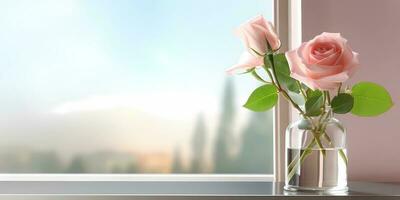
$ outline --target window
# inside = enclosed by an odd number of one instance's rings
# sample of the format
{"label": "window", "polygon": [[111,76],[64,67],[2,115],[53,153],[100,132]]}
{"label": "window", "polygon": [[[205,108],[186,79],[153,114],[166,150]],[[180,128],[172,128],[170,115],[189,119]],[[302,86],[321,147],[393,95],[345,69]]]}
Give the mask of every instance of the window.
{"label": "window", "polygon": [[253,113],[244,109],[241,105],[257,84],[248,76],[230,78],[223,72],[236,61],[243,48],[240,41],[231,33],[240,23],[260,13],[273,22],[273,0],[238,1],[222,0],[167,0],[149,1],[145,0],[97,1],[64,0],[60,1],[42,0],[33,1],[7,0],[0,3],[0,66],[2,70],[0,77],[1,96],[0,101],[0,173],[174,173],[273,174],[273,112]]}

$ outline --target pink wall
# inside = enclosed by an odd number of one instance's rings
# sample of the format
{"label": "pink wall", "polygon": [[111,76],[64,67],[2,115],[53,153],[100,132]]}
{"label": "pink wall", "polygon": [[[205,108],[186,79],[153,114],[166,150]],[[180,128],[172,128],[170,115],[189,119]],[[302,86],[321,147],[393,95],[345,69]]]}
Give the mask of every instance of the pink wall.
{"label": "pink wall", "polygon": [[361,68],[350,83],[357,81],[366,80],[378,83],[386,87],[390,92],[396,105],[388,112],[378,117],[370,118],[362,118],[349,115],[341,118],[348,130],[348,150],[350,162],[349,175],[350,180],[379,181],[400,181],[400,80],[400,0],[303,0],[302,5],[303,40],[306,41],[323,32],[340,32],[350,43],[354,51],[360,53]]}

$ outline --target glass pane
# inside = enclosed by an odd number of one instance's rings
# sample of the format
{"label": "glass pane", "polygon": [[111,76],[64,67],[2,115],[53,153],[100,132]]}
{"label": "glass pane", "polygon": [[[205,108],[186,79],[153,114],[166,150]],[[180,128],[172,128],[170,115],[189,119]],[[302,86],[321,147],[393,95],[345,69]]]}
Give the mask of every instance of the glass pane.
{"label": "glass pane", "polygon": [[272,113],[252,113],[241,106],[257,84],[248,74],[229,78],[224,71],[236,62],[243,48],[238,38],[232,32],[239,24],[258,14],[263,14],[267,19],[273,20],[273,0],[217,0],[61,0],[57,1],[49,0],[5,0],[0,2],[0,111],[0,173],[268,173],[272,173],[273,156],[272,151]]}

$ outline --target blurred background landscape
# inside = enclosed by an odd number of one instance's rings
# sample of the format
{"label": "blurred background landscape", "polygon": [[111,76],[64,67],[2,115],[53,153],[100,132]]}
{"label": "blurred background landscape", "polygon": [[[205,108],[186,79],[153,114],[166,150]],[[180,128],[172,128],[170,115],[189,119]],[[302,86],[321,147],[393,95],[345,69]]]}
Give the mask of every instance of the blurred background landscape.
{"label": "blurred background landscape", "polygon": [[[238,130],[234,130],[234,122],[236,110],[234,103],[234,88],[231,80],[226,82],[223,95],[220,118],[214,138],[210,139],[211,133],[208,129],[203,115],[199,114],[196,119],[188,141],[183,141],[164,151],[119,151],[104,148],[103,150],[94,151],[90,153],[75,153],[66,157],[55,150],[40,150],[40,144],[23,146],[5,145],[0,151],[0,173],[7,173],[265,173],[269,174],[273,172],[273,120],[272,111],[264,113],[251,113],[245,126]],[[93,123],[93,114],[86,113],[87,118],[81,116],[79,120]],[[94,134],[91,138],[75,138],[79,140],[84,140],[88,143],[96,142],[97,138]],[[117,116],[119,120],[128,121],[126,113],[130,111],[123,110],[121,115]],[[107,121],[108,115],[104,112],[102,116],[96,116],[97,120],[104,117]],[[84,128],[75,121],[72,125],[80,129]],[[187,150],[181,146],[189,145]],[[64,142],[58,139],[53,142]],[[153,141],[142,141],[149,143]],[[212,147],[210,151],[206,148]],[[131,126],[135,126],[134,121]]]}
{"label": "blurred background landscape", "polygon": [[256,0],[250,4],[246,1],[211,0],[195,1],[169,0],[150,1],[138,0],[86,0],[62,0],[58,1],[44,0],[5,0],[0,3],[0,95],[0,173],[272,173],[272,113],[253,113],[244,109],[242,105],[252,90],[260,84],[247,75],[235,76],[234,81],[225,74],[225,70],[235,63],[244,47],[232,32],[239,24],[258,14],[262,14],[272,21],[274,1]]}

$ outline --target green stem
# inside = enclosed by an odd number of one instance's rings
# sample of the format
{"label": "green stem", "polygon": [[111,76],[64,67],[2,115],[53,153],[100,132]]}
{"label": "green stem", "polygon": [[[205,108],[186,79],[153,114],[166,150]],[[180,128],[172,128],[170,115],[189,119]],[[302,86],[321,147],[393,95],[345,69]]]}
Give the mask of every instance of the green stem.
{"label": "green stem", "polygon": [[320,149],[321,152],[324,158],[326,155],[326,151],[321,142],[320,137],[321,136],[315,135],[314,134],[314,138],[316,139],[317,144]]}
{"label": "green stem", "polygon": [[327,141],[329,144],[330,145],[332,145],[332,142],[330,138],[326,133],[325,131],[322,135]]}
{"label": "green stem", "polygon": [[[305,150],[304,151],[299,153],[300,155],[300,157],[296,159],[292,160],[292,161],[288,166],[288,172],[289,170],[288,176],[288,180],[291,180],[294,174],[295,174],[295,170],[303,163],[307,155],[308,155],[312,152],[311,150],[313,146],[314,146],[316,142],[315,137],[307,146]],[[296,157],[298,157],[297,155]]]}
{"label": "green stem", "polygon": [[[348,163],[348,159],[343,149],[339,149],[339,154],[341,158],[342,158],[345,163],[345,164],[347,168]],[[323,134],[323,135],[330,145],[332,145],[332,142],[330,138],[326,133],[325,130]]]}
{"label": "green stem", "polygon": [[[289,169],[293,168],[294,164],[295,166],[295,161],[300,158],[297,157],[300,157],[300,153],[301,155],[300,151],[295,157],[296,158],[293,158],[291,162],[287,167]],[[308,131],[306,130],[304,130],[303,133],[304,134]]]}
{"label": "green stem", "polygon": [[287,166],[288,170],[288,171],[292,170],[294,166],[295,166],[297,162],[300,158],[301,154],[301,152],[300,152],[295,156],[296,157],[292,159],[291,163]]}
{"label": "green stem", "polygon": [[321,132],[323,132],[325,127],[325,125],[324,127],[325,123],[323,123],[327,118],[329,115],[329,113],[327,112],[323,112],[319,118],[318,121],[318,126],[316,130],[316,131]]}
{"label": "green stem", "polygon": [[[325,112],[325,106],[324,108],[324,112],[320,117],[318,121],[318,125],[316,129],[313,131],[314,135],[314,136],[317,140],[317,143],[323,156],[327,155],[326,154],[326,149],[324,148],[320,138],[325,133],[326,125],[327,122],[326,121],[329,115],[329,111],[327,112]],[[328,97],[324,95],[324,98],[328,98]]]}
{"label": "green stem", "polygon": [[[292,179],[295,174],[297,169],[302,165],[307,156],[311,154],[312,152],[312,147],[317,144],[321,152],[324,157],[326,156],[326,150],[322,143],[321,138],[323,138],[327,140],[329,146],[332,146],[332,141],[328,134],[327,136],[326,130],[327,120],[326,120],[329,116],[329,112],[324,112],[319,118],[317,123],[318,123],[316,127],[311,130],[313,134],[313,139],[308,146],[306,146],[305,150],[297,155],[295,157],[292,161],[287,167],[288,171],[288,175],[287,176],[289,181]],[[343,149],[338,149],[338,153],[341,158],[345,162],[346,168],[348,164],[348,159]],[[325,94],[327,99],[329,96]]]}
{"label": "green stem", "polygon": [[328,105],[332,104],[331,103],[330,95],[329,91],[324,91],[324,95],[325,94]]}
{"label": "green stem", "polygon": [[305,114],[303,110],[296,104],[286,91],[278,88],[279,90],[282,94],[295,108],[296,109],[300,112],[301,115],[305,116]]}
{"label": "green stem", "polygon": [[265,83],[269,83],[269,84],[272,82],[265,81],[261,76],[260,77],[254,69],[251,73],[255,78],[261,82]]}
{"label": "green stem", "polygon": [[272,75],[268,68],[267,69],[264,65],[264,69],[267,73],[273,85],[274,85],[278,88],[276,89],[280,89],[276,86],[276,84]]}
{"label": "green stem", "polygon": [[307,100],[307,95],[302,86],[300,82],[296,80],[296,83],[299,88],[299,89],[305,100]]}
{"label": "green stem", "polygon": [[255,50],[256,49],[250,48],[253,52],[259,56],[263,57],[264,55]]}
{"label": "green stem", "polygon": [[264,68],[272,82],[272,83],[283,96],[290,102],[291,102],[291,103],[301,114],[301,115],[305,116],[305,114],[298,105],[294,102],[286,91],[279,87],[277,78],[275,77],[276,82],[275,80],[274,82],[274,77],[269,70],[269,69],[264,67]]}
{"label": "green stem", "polygon": [[348,159],[343,149],[339,149],[339,154],[345,163],[346,167],[348,166]]}
{"label": "green stem", "polygon": [[337,95],[339,95],[341,91],[342,83],[339,83],[339,86],[337,91]]}
{"label": "green stem", "polygon": [[[275,79],[275,84],[279,92],[282,93],[285,98],[299,111],[301,115],[305,116],[305,114],[303,110],[299,107],[289,95],[282,87],[277,77],[274,60],[272,52],[267,54],[269,60],[271,64],[272,74],[270,73],[268,69],[265,69],[269,75],[270,77],[271,75],[271,80],[273,80],[272,75]],[[268,50],[272,51],[271,50],[271,48],[269,44],[267,42],[268,46]]]}
{"label": "green stem", "polygon": [[274,78],[275,76],[276,82],[276,83],[279,89],[282,90],[283,90],[278,79],[277,80],[277,76],[275,66],[273,54],[269,54],[267,55],[269,60],[271,64],[271,67]]}
{"label": "green stem", "polygon": [[323,156],[324,158],[326,155],[326,150],[323,146],[322,142],[321,141],[321,136],[327,135],[325,134],[324,133],[325,129],[326,126],[324,126],[325,122],[324,118],[328,117],[328,113],[324,112],[319,118],[317,126],[316,126],[311,130],[313,134],[313,139],[310,143],[301,154],[300,157],[296,156],[294,160],[288,165],[288,180],[291,180],[295,173],[295,171],[298,167],[298,166],[302,164],[307,156],[312,152],[311,148],[316,144],[318,145],[319,149]]}

